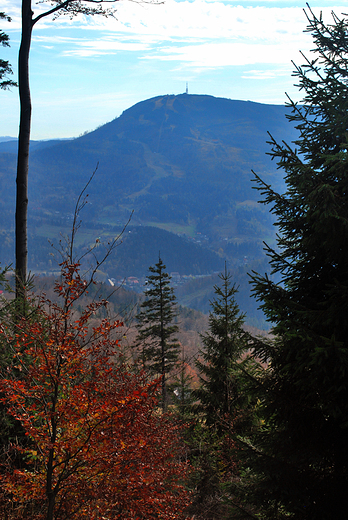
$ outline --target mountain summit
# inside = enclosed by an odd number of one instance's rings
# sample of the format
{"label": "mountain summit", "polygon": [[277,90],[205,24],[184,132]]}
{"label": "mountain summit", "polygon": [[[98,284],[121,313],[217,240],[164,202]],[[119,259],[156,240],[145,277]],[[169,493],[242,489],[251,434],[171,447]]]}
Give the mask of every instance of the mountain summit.
{"label": "mountain summit", "polygon": [[[202,236],[211,249],[227,255],[237,247],[245,246],[244,251],[271,235],[271,219],[267,209],[257,204],[258,194],[253,188],[251,168],[277,189],[284,183],[279,172],[266,154],[269,149],[266,143],[268,130],[276,138],[291,142],[295,137],[295,132],[285,117],[286,108],[279,106],[217,98],[211,96],[182,94],[161,96],[141,102],[128,109],[119,117],[90,133],[70,141],[55,142],[32,150],[30,161],[29,196],[29,217],[33,227],[44,236],[43,222],[60,225],[73,210],[76,198],[98,163],[98,171],[89,188],[90,207],[82,218],[94,226],[119,226],[126,222],[133,209],[132,225],[157,226],[172,232],[198,238]],[[3,197],[0,203],[4,217],[12,225],[15,182],[15,154],[0,152],[0,187]]]}

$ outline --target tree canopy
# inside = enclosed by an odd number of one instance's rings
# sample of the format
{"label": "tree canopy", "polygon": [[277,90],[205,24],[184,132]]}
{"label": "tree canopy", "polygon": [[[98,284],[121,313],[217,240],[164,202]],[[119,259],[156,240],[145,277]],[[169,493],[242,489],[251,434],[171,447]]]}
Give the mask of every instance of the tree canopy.
{"label": "tree canopy", "polygon": [[120,322],[100,318],[97,313],[107,306],[105,299],[90,303],[80,313],[76,311],[77,303],[86,292],[86,280],[81,278],[78,265],[72,265],[65,262],[62,266],[62,279],[55,288],[59,303],[51,302],[44,297],[29,299],[30,316],[13,323],[11,312],[3,312],[0,330],[0,344],[9,354],[7,364],[1,367],[0,391],[2,405],[21,425],[25,433],[25,441],[17,438],[5,446],[0,458],[0,510],[2,518],[35,520],[94,519],[179,519],[190,498],[182,484],[188,466],[180,459],[179,428],[167,415],[157,413],[157,382],[146,382],[143,375],[130,373],[123,363],[118,341]]}
{"label": "tree canopy", "polygon": [[346,516],[346,494],[348,483],[348,448],[347,444],[348,390],[347,384],[348,372],[348,199],[347,186],[348,164],[347,156],[348,146],[348,20],[332,14],[332,23],[327,24],[308,7],[307,13],[308,25],[306,31],[311,34],[315,45],[312,58],[305,57],[304,65],[296,66],[294,74],[304,95],[300,104],[289,100],[290,113],[289,120],[295,122],[300,134],[293,146],[270,137],[271,156],[285,173],[286,192],[280,195],[256,176],[264,204],[270,204],[279,228],[278,249],[266,249],[273,271],[281,280],[278,284],[270,276],[252,275],[254,292],[273,327],[274,341],[257,341],[255,352],[268,366],[265,376],[257,388],[264,415],[265,424],[253,445],[253,458],[258,467],[258,479],[250,498],[258,497],[270,518],[327,519]]}

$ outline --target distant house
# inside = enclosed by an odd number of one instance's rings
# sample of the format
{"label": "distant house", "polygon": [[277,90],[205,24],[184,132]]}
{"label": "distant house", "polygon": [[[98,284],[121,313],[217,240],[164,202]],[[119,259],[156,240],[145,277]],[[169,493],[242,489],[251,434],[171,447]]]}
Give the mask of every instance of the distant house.
{"label": "distant house", "polygon": [[127,283],[130,285],[135,285],[139,284],[139,282],[138,278],[134,277],[133,278],[132,276],[127,278]]}
{"label": "distant house", "polygon": [[172,278],[173,283],[179,283],[181,279],[181,277],[179,273],[177,272],[171,272],[170,274],[171,280]]}

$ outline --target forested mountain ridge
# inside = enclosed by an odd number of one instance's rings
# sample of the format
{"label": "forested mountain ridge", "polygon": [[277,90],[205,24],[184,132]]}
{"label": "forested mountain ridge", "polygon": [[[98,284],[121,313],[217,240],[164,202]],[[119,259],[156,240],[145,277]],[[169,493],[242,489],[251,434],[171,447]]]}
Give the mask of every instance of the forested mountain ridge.
{"label": "forested mountain ridge", "polygon": [[[94,168],[99,164],[97,176],[89,191],[93,205],[90,209],[90,219],[112,224],[123,223],[134,208],[133,223],[178,225],[215,237],[219,235],[229,238],[239,235],[244,240],[261,233],[266,234],[269,222],[262,209],[254,206],[257,196],[250,181],[252,168],[277,187],[283,181],[267,156],[267,130],[288,140],[294,139],[294,133],[284,117],[285,107],[194,95],[183,94],[178,96],[162,96],[141,102],[127,110],[118,118],[90,133],[74,140],[57,142],[52,146],[32,150],[30,164],[30,216],[48,216],[58,212],[63,214],[72,210],[73,202]],[[0,180],[2,193],[14,193],[14,171],[15,157],[10,153],[0,153]],[[12,197],[4,197],[1,203],[5,211],[13,207]]]}
{"label": "forested mountain ridge", "polygon": [[[332,14],[329,25],[307,5],[305,13],[314,48],[293,73],[304,104],[289,99],[292,120],[300,134],[292,142],[270,130],[270,156],[284,174],[285,187],[274,169],[263,174],[261,158],[255,179],[264,214],[244,183],[244,163],[234,163],[222,138],[216,136],[215,172],[207,152],[208,126],[201,133],[199,117],[191,125],[176,97],[149,99],[147,112],[135,113],[132,139],[124,122],[125,156],[116,138],[109,145],[124,166],[124,190],[120,181],[112,193],[97,183],[96,169],[68,212],[66,198],[74,189],[69,153],[59,158],[67,167],[52,180],[53,188],[36,200],[31,219],[31,262],[37,262],[41,241],[51,237],[61,255],[58,272],[26,282],[26,266],[15,271],[0,268],[1,302],[0,390],[1,394],[0,435],[0,510],[8,520],[54,520],[136,519],[189,520],[255,519],[290,520],[329,520],[347,517],[348,461],[348,257],[347,129],[348,125],[348,16]],[[244,285],[251,285],[254,298],[271,326],[269,335],[243,328],[249,309],[243,299],[248,293]],[[246,163],[259,157],[252,141],[246,139],[241,127],[236,133],[247,146],[241,155]],[[177,156],[167,147],[156,146],[152,125],[157,125],[158,142],[173,132]],[[191,200],[170,189],[189,179],[193,186]],[[83,158],[97,151],[97,142],[77,141]],[[139,216],[125,225],[121,218],[132,203]],[[0,246],[9,249],[10,231],[0,228]],[[266,208],[276,220],[277,234],[273,242]],[[145,281],[127,274],[128,270],[140,273],[150,263]],[[33,185],[43,182],[44,163],[40,162]],[[166,105],[161,126],[150,118]],[[188,307],[204,306],[210,300],[208,317]],[[269,265],[257,249],[263,237]],[[152,195],[154,203],[147,206],[153,220],[146,220],[146,197]],[[225,265],[218,275],[209,272],[216,261]],[[229,163],[229,185],[220,164]],[[143,287],[142,296],[129,290],[132,284]],[[201,276],[181,275],[187,270],[208,273]],[[176,218],[175,205],[182,201],[183,213]],[[178,131],[178,112],[187,123]],[[103,151],[108,141],[99,139],[100,157]],[[112,161],[103,181],[111,181]],[[136,131],[144,123],[145,127],[141,142]],[[93,179],[92,204],[86,204]],[[3,164],[11,160],[11,153],[3,154]],[[11,295],[10,284],[17,286],[14,300]],[[21,233],[16,218],[16,242]],[[110,207],[109,196],[119,193]],[[185,203],[191,211],[184,220]],[[83,178],[77,167],[77,182]],[[53,205],[61,198],[60,210]]]}
{"label": "forested mountain ridge", "polygon": [[[98,237],[102,241],[114,237],[122,228],[134,209],[131,226],[141,226],[136,233],[126,233],[114,259],[107,265],[105,274],[112,277],[145,275],[148,266],[156,262],[160,249],[169,270],[185,274],[203,274],[222,270],[225,257],[235,267],[264,258],[262,240],[273,243],[274,231],[270,211],[257,203],[259,195],[253,188],[251,169],[255,170],[269,184],[282,191],[283,178],[268,156],[267,131],[289,142],[295,138],[294,127],[285,119],[285,107],[197,95],[160,96],[141,102],[126,110],[121,116],[93,131],[73,140],[34,143],[31,149],[29,183],[29,270],[47,272],[57,270],[56,263],[49,254],[52,250],[47,240],[57,241],[71,229],[73,209],[78,196],[98,163],[98,170],[88,189],[89,202],[82,215],[83,223],[77,245],[88,247]],[[0,144],[1,235],[0,260],[2,264],[13,262],[13,216],[14,212],[16,156],[13,142]],[[176,253],[167,245],[175,240]],[[242,285],[247,287],[246,277],[244,272]],[[176,238],[164,231],[176,233]]]}

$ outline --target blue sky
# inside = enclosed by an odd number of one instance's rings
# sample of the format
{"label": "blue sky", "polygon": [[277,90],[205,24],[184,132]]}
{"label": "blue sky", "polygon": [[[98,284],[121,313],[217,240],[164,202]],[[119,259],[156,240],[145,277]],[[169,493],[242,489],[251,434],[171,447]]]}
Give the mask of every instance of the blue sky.
{"label": "blue sky", "polygon": [[[307,24],[303,10],[306,2],[292,1],[276,1],[168,0],[158,5],[121,0],[114,5],[117,9],[116,18],[90,18],[78,17],[72,20],[64,16],[54,20],[45,17],[34,26],[30,63],[32,102],[33,106],[32,127],[32,139],[77,136],[113,119],[135,103],[159,95],[183,93],[188,82],[189,94],[208,94],[212,96],[279,104],[285,103],[287,91],[294,99],[300,99],[291,74],[293,69],[292,60],[299,64],[304,62],[298,51],[308,54],[313,45],[310,35],[303,32]],[[20,40],[20,0],[0,0],[0,9],[12,17],[12,23],[1,22],[1,28],[11,36],[11,49],[0,48],[1,58],[11,61],[16,77],[17,71],[17,57]],[[18,132],[19,106],[17,89],[8,92],[0,91],[0,136],[16,136]],[[339,15],[348,9],[344,1],[310,1],[316,15],[322,10],[325,21],[330,22],[332,9]],[[50,2],[36,4],[32,1],[35,15],[49,8]]]}

